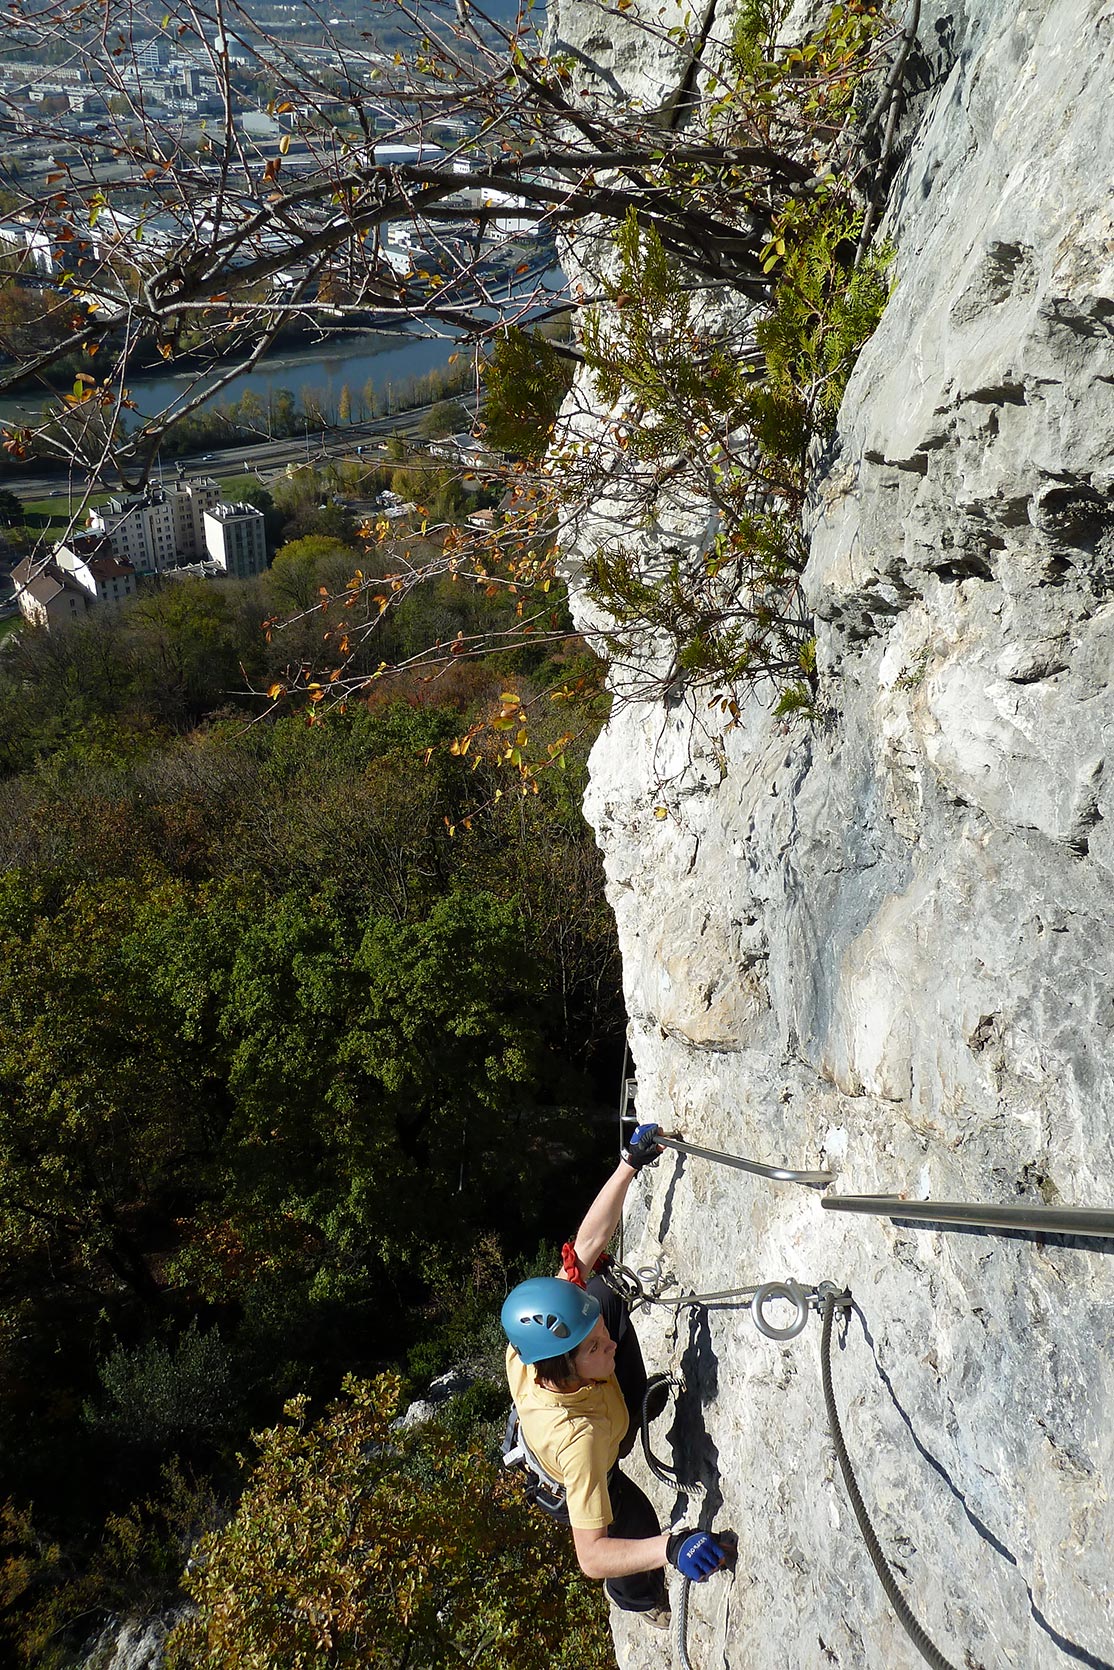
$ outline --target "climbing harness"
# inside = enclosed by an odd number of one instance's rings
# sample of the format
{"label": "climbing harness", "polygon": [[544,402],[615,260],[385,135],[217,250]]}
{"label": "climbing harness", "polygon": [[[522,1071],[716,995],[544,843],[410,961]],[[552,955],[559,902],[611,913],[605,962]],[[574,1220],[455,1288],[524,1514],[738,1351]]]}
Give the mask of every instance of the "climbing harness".
{"label": "climbing harness", "polygon": [[[517,1412],[512,1404],[502,1444],[503,1465],[507,1469],[522,1469],[527,1475],[525,1493],[528,1501],[550,1514],[559,1513],[565,1502],[565,1490],[563,1484],[550,1475],[525,1442]],[[648,1379],[640,1414],[640,1436],[647,1466],[659,1481],[690,1496],[702,1492],[700,1484],[683,1485],[674,1471],[653,1454],[649,1435],[650,1407],[656,1393],[663,1385],[679,1391],[684,1389],[684,1381],[672,1375],[658,1373]],[[691,1580],[683,1576],[674,1632],[680,1670],[692,1670],[687,1651],[688,1596]]]}
{"label": "climbing harness", "polygon": [[516,1407],[512,1404],[501,1447],[503,1466],[508,1470],[522,1468],[528,1475],[525,1492],[528,1500],[549,1512],[559,1510],[565,1503],[565,1486],[547,1471],[525,1442]]}
{"label": "climbing harness", "polygon": [[[547,1471],[526,1443],[516,1408],[512,1403],[501,1447],[503,1466],[508,1470],[521,1468],[529,1475],[526,1486],[527,1499],[550,1512],[565,1505],[565,1486]],[[651,1417],[650,1409],[655,1393],[665,1386],[682,1392],[685,1383],[678,1377],[663,1373],[649,1377],[639,1414],[641,1441],[647,1466],[654,1476],[667,1486],[693,1494],[701,1489],[700,1485],[686,1486],[681,1484],[674,1469],[653,1454],[649,1432]]]}
{"label": "climbing harness", "polygon": [[898,1585],[892,1569],[884,1555],[864,1504],[845,1444],[834,1394],[831,1370],[831,1345],[832,1325],[836,1308],[850,1309],[851,1297],[849,1290],[842,1293],[831,1292],[826,1295],[823,1307],[821,1346],[821,1368],[823,1391],[829,1427],[840,1468],[858,1525],[876,1572],[897,1618],[924,1660],[936,1670],[956,1670],[955,1666],[937,1648],[911,1611]]}

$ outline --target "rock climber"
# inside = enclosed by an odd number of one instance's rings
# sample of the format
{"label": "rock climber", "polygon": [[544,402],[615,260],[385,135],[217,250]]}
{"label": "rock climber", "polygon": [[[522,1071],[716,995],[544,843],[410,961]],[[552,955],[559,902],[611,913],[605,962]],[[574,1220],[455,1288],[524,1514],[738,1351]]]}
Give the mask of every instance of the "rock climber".
{"label": "rock climber", "polygon": [[560,1488],[554,1499],[537,1498],[551,1517],[570,1526],[578,1563],[587,1577],[604,1580],[605,1591],[618,1609],[640,1614],[655,1627],[668,1628],[670,1614],[664,1572],[668,1562],[689,1578],[700,1582],[733,1559],[735,1538],[730,1534],[686,1529],[663,1534],[647,1496],[617,1466],[637,1439],[648,1378],[626,1303],[600,1274],[632,1180],[663,1153],[656,1124],[641,1124],[632,1133],[616,1169],[593,1200],[572,1242],[563,1249],[560,1275],[526,1280],[510,1292],[501,1313],[507,1339],[506,1372],[522,1435],[530,1454]]}

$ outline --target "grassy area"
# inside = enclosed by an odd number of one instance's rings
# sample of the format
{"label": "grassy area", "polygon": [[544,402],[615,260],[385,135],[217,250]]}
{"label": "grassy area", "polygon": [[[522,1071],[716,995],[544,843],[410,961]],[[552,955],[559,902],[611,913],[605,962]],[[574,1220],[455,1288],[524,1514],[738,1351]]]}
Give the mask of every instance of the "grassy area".
{"label": "grassy area", "polygon": [[[35,534],[48,533],[60,537],[69,526],[71,518],[81,503],[81,496],[58,495],[50,498],[25,502],[25,526]],[[104,504],[110,495],[103,493],[93,495],[82,509],[79,520],[80,526],[84,527],[88,509]]]}
{"label": "grassy area", "polygon": [[10,635],[24,624],[22,614],[9,617],[0,618],[0,643]]}
{"label": "grassy area", "polygon": [[231,502],[235,502],[246,488],[258,488],[261,484],[259,476],[253,472],[238,474],[232,476],[224,475],[219,469],[215,468],[208,472],[217,480],[226,499]]}

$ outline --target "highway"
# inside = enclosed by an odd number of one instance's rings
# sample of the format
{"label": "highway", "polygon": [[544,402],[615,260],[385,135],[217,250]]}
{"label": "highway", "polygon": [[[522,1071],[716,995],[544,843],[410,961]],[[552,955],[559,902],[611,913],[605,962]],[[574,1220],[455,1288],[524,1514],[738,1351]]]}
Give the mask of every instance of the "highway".
{"label": "highway", "polygon": [[[411,440],[418,439],[421,422],[434,403],[358,423],[313,430],[279,440],[261,440],[208,452],[183,456],[163,465],[164,476],[180,469],[184,475],[212,474],[221,476],[254,472],[262,479],[281,473],[290,464],[320,464],[331,458],[354,458],[360,445],[375,458],[392,435]],[[86,477],[57,473],[0,478],[0,483],[26,501],[63,496],[69,491],[78,501],[87,493],[112,490],[112,483],[90,482]],[[453,398],[474,416],[478,396],[471,390]]]}

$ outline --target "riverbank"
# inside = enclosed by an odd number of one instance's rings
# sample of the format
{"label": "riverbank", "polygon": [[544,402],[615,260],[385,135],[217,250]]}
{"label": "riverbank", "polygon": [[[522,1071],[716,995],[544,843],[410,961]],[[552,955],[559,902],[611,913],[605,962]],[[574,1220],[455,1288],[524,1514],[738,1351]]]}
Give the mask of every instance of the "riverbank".
{"label": "riverbank", "polygon": [[[384,353],[379,360],[388,374],[382,383],[385,410],[380,417],[366,412],[375,396],[371,377],[356,385],[355,378],[377,357],[367,338],[360,339],[364,352],[334,361],[317,355],[275,357],[246,374],[241,388],[239,421],[227,414],[235,404],[227,398],[235,384],[221,391],[184,422],[176,446],[165,448],[164,462],[191,470],[217,463],[252,465],[258,460],[285,463],[304,452],[306,458],[340,438],[353,445],[373,434],[386,435],[455,385],[457,396],[468,399],[466,363],[442,386],[430,390],[425,380],[446,369],[458,345],[449,339],[416,338]],[[0,483],[25,498],[52,495],[75,477],[65,460],[15,458],[0,453]],[[142,412],[164,410],[176,386],[173,378],[138,381],[131,394]],[[27,422],[27,416],[0,407],[0,422]],[[350,414],[346,422],[337,421],[347,403]],[[79,492],[84,476],[74,483]]]}
{"label": "riverbank", "polygon": [[[231,441],[228,445],[203,453],[179,456],[173,465],[188,474],[205,473],[220,477],[249,472],[261,478],[284,470],[289,464],[313,464],[374,452],[395,434],[409,440],[417,439],[422,417],[429,409],[429,404],[418,404],[377,419],[333,426],[280,438]],[[60,517],[66,517],[74,504],[88,505],[103,502],[108,495],[102,488],[93,494],[89,481],[60,469],[53,473],[40,468],[37,473],[3,477],[3,485],[22,499],[26,505],[47,518],[40,528]],[[476,396],[459,396],[466,409],[476,411]]]}
{"label": "riverbank", "polygon": [[[308,321],[293,320],[281,328],[273,340],[272,351],[276,354],[295,352],[300,348],[319,349],[322,341],[320,329],[312,329]],[[184,349],[174,354],[174,378],[205,375],[212,365],[214,352],[221,352],[219,342],[203,352],[199,349]],[[366,342],[379,337],[386,349],[397,343],[400,332],[376,328],[376,315],[369,313],[364,315],[353,315],[346,321],[345,334],[350,331]],[[156,377],[165,369],[167,362],[152,343],[141,343],[134,349],[130,362],[141,381],[147,376]],[[44,400],[52,396],[38,377],[17,377],[7,385],[11,398]],[[62,362],[55,370],[56,379],[61,384],[71,382],[79,369],[95,373],[96,365],[85,356]],[[13,356],[3,356],[0,360],[0,377],[4,377],[15,364]]]}

